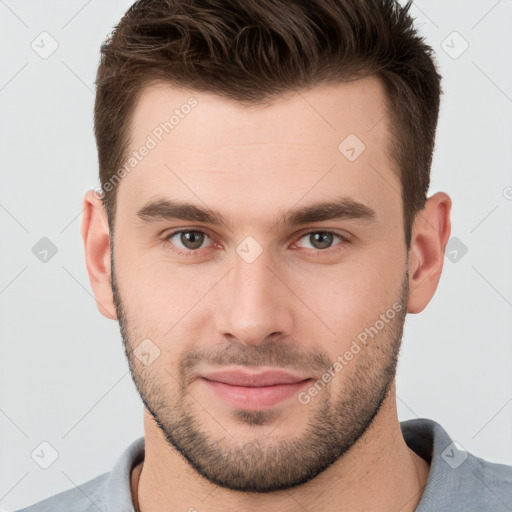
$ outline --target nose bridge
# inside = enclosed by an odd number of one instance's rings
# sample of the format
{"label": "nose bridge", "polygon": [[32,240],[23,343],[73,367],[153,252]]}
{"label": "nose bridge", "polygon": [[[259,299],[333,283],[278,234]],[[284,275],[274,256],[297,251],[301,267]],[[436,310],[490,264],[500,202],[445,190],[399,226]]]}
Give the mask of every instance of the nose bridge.
{"label": "nose bridge", "polygon": [[276,272],[272,263],[272,259],[268,251],[264,251],[255,259],[245,258],[243,252],[234,254],[232,268],[222,286],[218,312],[217,325],[220,334],[225,336],[230,335],[246,345],[255,345],[263,343],[272,333],[290,334],[293,320],[288,301],[285,296],[286,291],[280,281],[274,277]]}

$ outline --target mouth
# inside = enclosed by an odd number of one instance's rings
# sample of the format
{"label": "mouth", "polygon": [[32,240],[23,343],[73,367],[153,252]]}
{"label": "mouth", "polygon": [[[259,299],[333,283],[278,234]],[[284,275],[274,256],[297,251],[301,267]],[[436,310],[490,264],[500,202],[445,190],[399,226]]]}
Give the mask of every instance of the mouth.
{"label": "mouth", "polygon": [[199,378],[215,396],[231,407],[247,410],[259,410],[273,407],[279,403],[296,395],[314,379],[283,371],[266,371],[258,373],[253,373],[233,370],[208,373]]}

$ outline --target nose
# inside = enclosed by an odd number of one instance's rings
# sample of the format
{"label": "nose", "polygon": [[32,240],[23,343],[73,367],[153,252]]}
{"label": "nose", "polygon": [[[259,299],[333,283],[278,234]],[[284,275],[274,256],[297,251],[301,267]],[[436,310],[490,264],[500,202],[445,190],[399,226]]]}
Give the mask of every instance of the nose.
{"label": "nose", "polygon": [[248,346],[263,344],[271,335],[291,336],[294,323],[293,302],[290,296],[290,292],[281,280],[287,281],[282,274],[277,278],[280,273],[265,250],[255,261],[248,263],[236,253],[233,259],[233,267],[221,284],[217,291],[216,312],[216,327],[221,335],[231,340],[235,339]]}

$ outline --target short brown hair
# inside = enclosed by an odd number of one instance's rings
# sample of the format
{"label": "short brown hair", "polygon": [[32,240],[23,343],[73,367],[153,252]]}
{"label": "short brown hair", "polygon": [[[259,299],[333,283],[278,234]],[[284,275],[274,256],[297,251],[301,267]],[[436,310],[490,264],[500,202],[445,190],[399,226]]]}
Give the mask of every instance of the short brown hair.
{"label": "short brown hair", "polygon": [[140,93],[149,84],[162,81],[169,84],[211,93],[247,105],[266,104],[288,92],[373,74],[380,78],[386,87],[391,129],[389,151],[394,156],[400,179],[406,247],[410,246],[412,226],[416,213],[424,207],[430,181],[430,172],[441,93],[440,80],[432,54],[432,50],[416,32],[409,12],[411,1],[403,7],[395,0],[139,0],[132,5],[101,47],[101,59],[97,74],[94,122],[104,206],[113,232],[117,186],[109,191],[104,186],[124,162],[129,141],[130,122]]}

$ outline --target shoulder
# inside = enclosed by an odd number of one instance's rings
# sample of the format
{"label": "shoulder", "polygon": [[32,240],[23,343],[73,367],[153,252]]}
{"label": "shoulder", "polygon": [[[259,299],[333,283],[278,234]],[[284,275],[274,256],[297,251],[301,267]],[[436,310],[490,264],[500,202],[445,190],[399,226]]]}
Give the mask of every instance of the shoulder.
{"label": "shoulder", "polygon": [[114,510],[133,511],[130,481],[131,470],[139,463],[144,460],[145,450],[145,437],[140,437],[131,443],[120,456],[111,471],[100,475],[80,485],[55,495],[16,512],[107,512],[107,510]]}
{"label": "shoulder", "polygon": [[28,507],[21,509],[15,512],[79,512],[102,512],[107,510],[105,501],[106,499],[105,487],[110,473],[104,473],[79,486],[67,490],[47,498]]}
{"label": "shoulder", "polygon": [[[453,447],[432,461],[432,469],[437,465],[436,477],[428,481],[429,490],[427,503],[436,505],[431,509],[436,511],[461,510],[468,512],[479,512],[490,509],[494,512],[510,512],[510,508],[512,492],[512,466],[490,462],[465,451],[457,450]],[[451,457],[454,449],[455,456]]]}
{"label": "shoulder", "polygon": [[496,508],[493,510],[501,510],[498,506],[498,504],[502,506],[504,510],[510,510],[512,498],[512,466],[490,462],[474,455],[468,453],[468,466],[475,488],[480,488],[483,498],[482,502],[489,505],[496,503]]}
{"label": "shoulder", "polygon": [[512,466],[490,462],[468,452],[455,440],[451,438],[441,425],[430,419],[422,418],[401,422],[402,433],[409,447],[430,463],[430,472],[424,492],[417,509],[420,512],[434,511],[441,512],[456,510],[464,510],[468,512],[490,510],[494,512],[509,511],[512,493]]}

